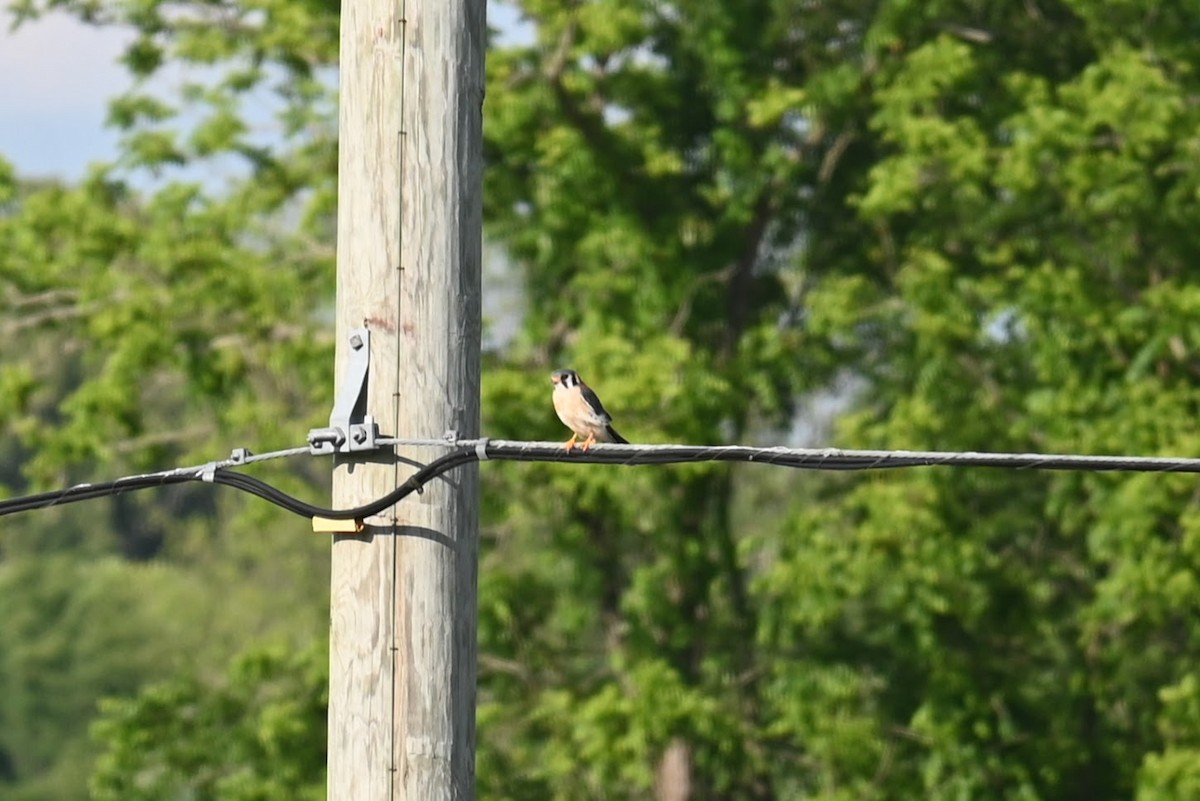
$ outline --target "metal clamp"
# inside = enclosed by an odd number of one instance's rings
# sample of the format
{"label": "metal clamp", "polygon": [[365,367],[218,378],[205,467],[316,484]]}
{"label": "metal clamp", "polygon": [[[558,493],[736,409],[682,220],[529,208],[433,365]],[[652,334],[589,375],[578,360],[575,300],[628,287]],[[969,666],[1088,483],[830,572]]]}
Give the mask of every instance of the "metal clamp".
{"label": "metal clamp", "polygon": [[349,334],[350,351],[331,415],[329,427],[311,429],[307,437],[311,454],[318,455],[376,450],[376,440],[379,435],[378,427],[373,417],[367,415],[365,398],[370,364],[370,331],[365,328],[353,329]]}

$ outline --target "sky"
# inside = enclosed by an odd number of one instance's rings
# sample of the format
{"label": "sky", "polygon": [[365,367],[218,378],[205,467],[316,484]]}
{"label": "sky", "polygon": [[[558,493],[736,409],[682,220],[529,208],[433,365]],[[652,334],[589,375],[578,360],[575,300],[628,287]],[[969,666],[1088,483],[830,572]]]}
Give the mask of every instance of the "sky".
{"label": "sky", "polygon": [[[129,32],[83,25],[65,14],[56,14],[25,24],[15,32],[8,31],[8,19],[0,13],[0,155],[13,164],[21,177],[56,177],[78,180],[92,162],[114,159],[118,136],[104,126],[108,100],[128,88],[129,78],[118,61],[124,46],[131,38]],[[503,39],[522,38],[522,28],[512,8],[494,0],[489,0],[489,24],[501,30]]]}
{"label": "sky", "polygon": [[111,158],[115,152],[116,134],[104,128],[107,100],[127,86],[127,78],[117,60],[128,35],[121,32],[85,26],[64,15],[58,14],[24,25],[14,33],[0,26],[0,155],[14,164],[22,177],[56,176],[75,179],[83,175],[89,162]]}

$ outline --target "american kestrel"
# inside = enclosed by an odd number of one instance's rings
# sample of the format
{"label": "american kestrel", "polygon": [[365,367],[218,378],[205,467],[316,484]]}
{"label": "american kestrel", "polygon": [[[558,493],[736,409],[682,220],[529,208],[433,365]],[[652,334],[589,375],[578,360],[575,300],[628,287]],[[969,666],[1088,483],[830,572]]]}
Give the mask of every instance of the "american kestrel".
{"label": "american kestrel", "polygon": [[568,452],[572,451],[579,437],[585,437],[581,447],[585,453],[595,442],[629,444],[611,425],[612,419],[593,390],[582,381],[575,370],[561,369],[552,373],[551,379],[554,386],[553,403],[557,416],[573,432],[573,436],[564,445]]}

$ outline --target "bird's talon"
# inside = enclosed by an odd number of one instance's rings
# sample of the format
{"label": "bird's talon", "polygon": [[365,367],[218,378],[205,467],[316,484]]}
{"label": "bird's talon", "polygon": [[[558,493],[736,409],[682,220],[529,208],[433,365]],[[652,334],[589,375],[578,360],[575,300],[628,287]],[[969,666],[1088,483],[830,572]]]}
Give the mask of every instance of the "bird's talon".
{"label": "bird's talon", "polygon": [[568,454],[572,452],[577,442],[577,434],[573,434],[571,438],[563,445],[565,449]]}

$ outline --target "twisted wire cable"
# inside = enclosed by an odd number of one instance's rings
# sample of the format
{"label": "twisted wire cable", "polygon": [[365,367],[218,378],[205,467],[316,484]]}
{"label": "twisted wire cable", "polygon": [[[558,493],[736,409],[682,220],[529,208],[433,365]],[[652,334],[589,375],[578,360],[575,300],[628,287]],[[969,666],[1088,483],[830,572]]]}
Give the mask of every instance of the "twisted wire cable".
{"label": "twisted wire cable", "polygon": [[332,509],[305,502],[237,469],[254,463],[311,454],[308,446],[257,454],[239,448],[227,459],[204,464],[124,477],[107,482],[80,484],[52,491],[0,500],[0,516],[192,481],[214,483],[247,492],[301,516],[337,519],[363,519],[389,508],[447,472],[465,464],[489,460],[637,466],[709,462],[742,462],[797,469],[847,471],[931,467],[973,467],[1027,470],[1154,472],[1200,473],[1200,459],[1179,457],[1100,456],[1067,454],[789,448],[781,447],[606,444],[567,452],[561,443],[449,438],[378,438],[379,446],[432,448],[449,451],[424,465],[390,493],[370,503],[350,509]]}

